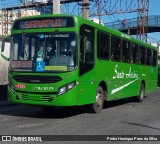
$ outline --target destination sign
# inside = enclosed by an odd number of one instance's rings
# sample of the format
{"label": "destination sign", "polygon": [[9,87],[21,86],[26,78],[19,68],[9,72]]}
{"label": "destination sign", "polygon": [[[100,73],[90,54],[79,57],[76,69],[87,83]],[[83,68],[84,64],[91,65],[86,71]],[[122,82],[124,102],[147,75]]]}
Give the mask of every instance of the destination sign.
{"label": "destination sign", "polygon": [[18,61],[12,60],[10,64],[11,68],[32,68],[32,61]]}
{"label": "destination sign", "polygon": [[15,21],[14,26],[13,24],[13,29],[17,29],[15,30],[22,29],[28,29],[43,28],[53,28],[57,27],[55,28],[64,27],[73,27],[74,25],[73,18],[71,17],[52,17],[50,18],[38,18],[32,19],[34,18],[30,19],[20,20]]}

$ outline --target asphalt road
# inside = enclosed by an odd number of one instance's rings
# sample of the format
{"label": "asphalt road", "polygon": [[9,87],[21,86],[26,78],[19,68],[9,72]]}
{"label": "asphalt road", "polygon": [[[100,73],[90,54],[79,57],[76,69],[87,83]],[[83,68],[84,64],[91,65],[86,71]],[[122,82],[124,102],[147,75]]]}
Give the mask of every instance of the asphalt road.
{"label": "asphalt road", "polygon": [[[141,103],[136,102],[131,99],[127,100],[121,100],[110,102],[105,103],[105,106],[102,112],[98,114],[94,114],[87,112],[86,107],[59,107],[49,111],[45,111],[38,107],[23,105],[11,105],[0,107],[0,135],[123,135],[121,136],[130,135],[160,135],[160,87],[156,91],[151,94],[147,95],[143,102]],[[126,141],[120,141],[116,142],[112,141],[104,141],[96,142],[98,141],[78,142],[68,142],[65,141],[61,142],[54,142],[57,143],[110,143],[129,143]],[[151,141],[149,142],[139,141],[130,142],[131,143],[137,143],[135,144],[144,143],[150,143],[148,144],[156,143],[160,143],[160,141]]]}

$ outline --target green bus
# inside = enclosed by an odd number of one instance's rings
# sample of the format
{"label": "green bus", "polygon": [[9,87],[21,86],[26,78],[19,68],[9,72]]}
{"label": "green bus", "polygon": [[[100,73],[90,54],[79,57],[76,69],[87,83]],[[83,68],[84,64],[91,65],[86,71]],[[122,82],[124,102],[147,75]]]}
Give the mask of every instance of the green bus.
{"label": "green bus", "polygon": [[157,59],[157,48],[142,42],[130,36],[115,30],[111,29],[78,16],[60,15],[42,15],[38,16],[27,17],[15,20],[11,32],[11,52],[9,66],[9,71],[8,98],[11,102],[43,106],[44,107],[61,106],[75,106],[88,105],[92,111],[92,112],[97,113],[101,112],[105,100],[109,101],[131,97],[135,97],[140,103],[144,98],[145,94],[151,92],[157,88],[157,76],[158,72]]}

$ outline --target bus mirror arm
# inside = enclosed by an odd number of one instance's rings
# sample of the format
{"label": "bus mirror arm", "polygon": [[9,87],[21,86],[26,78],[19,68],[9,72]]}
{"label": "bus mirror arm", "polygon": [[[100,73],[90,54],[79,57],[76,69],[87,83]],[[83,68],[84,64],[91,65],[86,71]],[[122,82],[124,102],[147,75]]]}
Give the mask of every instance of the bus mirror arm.
{"label": "bus mirror arm", "polygon": [[9,58],[8,58],[1,53],[1,55],[5,60],[9,61],[11,59]]}
{"label": "bus mirror arm", "polygon": [[2,44],[1,53],[4,52],[4,41],[2,41]]}
{"label": "bus mirror arm", "polygon": [[5,42],[10,42],[10,39],[8,39],[4,38],[2,41],[1,55],[5,60],[9,61],[11,59],[5,55],[4,56],[5,49],[10,48],[6,46],[5,47]]}

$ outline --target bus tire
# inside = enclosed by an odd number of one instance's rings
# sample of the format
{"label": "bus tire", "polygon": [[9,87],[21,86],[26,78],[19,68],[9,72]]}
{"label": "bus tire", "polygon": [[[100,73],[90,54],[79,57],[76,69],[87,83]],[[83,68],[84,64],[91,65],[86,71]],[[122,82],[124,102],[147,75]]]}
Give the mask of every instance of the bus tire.
{"label": "bus tire", "polygon": [[141,83],[140,87],[140,91],[138,96],[136,98],[137,103],[138,102],[142,102],[144,100],[145,92],[145,87],[143,83]]}
{"label": "bus tire", "polygon": [[100,113],[103,108],[104,102],[104,91],[101,86],[99,86],[96,93],[96,102],[94,103],[90,106],[92,114],[93,113]]}

